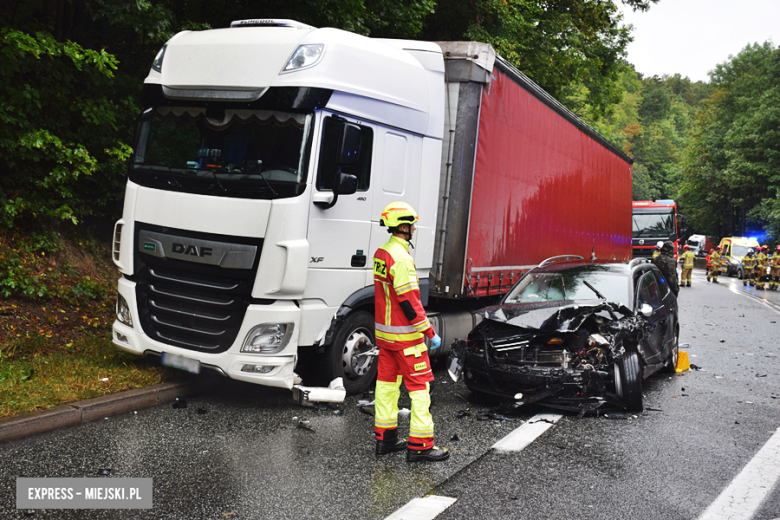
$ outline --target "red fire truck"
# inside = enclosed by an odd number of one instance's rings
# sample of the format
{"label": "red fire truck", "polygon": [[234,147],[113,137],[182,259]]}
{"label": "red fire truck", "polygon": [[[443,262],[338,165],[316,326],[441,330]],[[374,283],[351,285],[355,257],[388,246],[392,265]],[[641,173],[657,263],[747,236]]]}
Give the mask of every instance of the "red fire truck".
{"label": "red fire truck", "polygon": [[677,255],[681,235],[685,234],[686,226],[684,216],[677,213],[677,203],[673,200],[666,199],[653,201],[632,201],[632,237],[633,257],[651,257],[659,241],[672,241],[675,245],[675,259]]}

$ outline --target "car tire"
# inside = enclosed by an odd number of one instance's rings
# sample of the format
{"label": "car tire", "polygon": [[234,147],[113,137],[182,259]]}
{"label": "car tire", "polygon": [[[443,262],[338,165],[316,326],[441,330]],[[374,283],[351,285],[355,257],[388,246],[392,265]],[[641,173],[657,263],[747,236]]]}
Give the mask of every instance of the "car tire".
{"label": "car tire", "polygon": [[743,272],[742,268],[739,268],[738,273],[738,279],[742,280],[744,275],[743,276]]}
{"label": "car tire", "polygon": [[614,380],[616,393],[623,402],[626,409],[633,411],[643,411],[642,378],[638,354],[636,352],[628,351],[614,362]]}
{"label": "car tire", "polygon": [[[366,311],[357,311],[347,316],[341,324],[326,352],[326,366],[330,380],[341,376],[347,395],[356,395],[371,389],[377,376],[378,352],[375,348],[374,316]],[[374,355],[365,355],[373,351]]]}
{"label": "car tire", "polygon": [[672,350],[669,357],[666,361],[666,372],[671,373],[676,373],[676,368],[679,356],[679,330],[675,330],[673,343]]}

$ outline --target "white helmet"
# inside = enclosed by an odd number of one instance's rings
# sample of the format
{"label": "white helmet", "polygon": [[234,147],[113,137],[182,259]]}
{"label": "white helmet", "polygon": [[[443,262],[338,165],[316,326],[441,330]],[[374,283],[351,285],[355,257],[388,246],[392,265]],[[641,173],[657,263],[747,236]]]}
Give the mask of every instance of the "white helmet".
{"label": "white helmet", "polygon": [[663,241],[658,241],[655,248],[660,249],[663,247]]}

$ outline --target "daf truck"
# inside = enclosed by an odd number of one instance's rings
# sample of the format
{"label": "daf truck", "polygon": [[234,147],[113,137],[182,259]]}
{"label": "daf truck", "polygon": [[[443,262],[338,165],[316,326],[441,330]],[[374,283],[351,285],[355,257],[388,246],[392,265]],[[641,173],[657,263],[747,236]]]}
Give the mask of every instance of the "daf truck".
{"label": "daf truck", "polygon": [[[367,390],[375,378],[373,252],[390,237],[378,220],[385,205],[402,199],[421,215],[412,243],[423,303],[444,345],[431,355],[444,355],[455,338],[464,337],[477,321],[474,310],[509,290],[522,274],[548,257],[569,253],[589,258],[628,260],[631,256],[631,160],[484,43],[373,39],[336,29],[311,27],[292,20],[235,21],[229,28],[178,33],[159,50],[143,88],[143,110],[137,121],[122,218],[114,226],[113,258],[121,273],[112,343],[135,354],[160,356],[164,364],[195,372],[208,368],[234,379],[295,390],[302,383],[295,369],[300,356],[312,354],[321,377],[321,396],[340,378],[348,395]],[[318,389],[306,381],[311,400]]]}

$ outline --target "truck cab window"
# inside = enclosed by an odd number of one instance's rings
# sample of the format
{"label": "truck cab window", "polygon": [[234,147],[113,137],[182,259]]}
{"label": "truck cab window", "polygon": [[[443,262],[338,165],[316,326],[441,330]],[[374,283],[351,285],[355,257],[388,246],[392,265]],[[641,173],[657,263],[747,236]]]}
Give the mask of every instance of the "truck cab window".
{"label": "truck cab window", "polygon": [[373,129],[361,125],[360,150],[358,160],[353,164],[339,166],[338,161],[338,154],[339,140],[342,126],[335,117],[326,117],[324,121],[317,179],[316,186],[318,190],[332,190],[335,176],[340,172],[355,175],[358,181],[358,191],[366,191],[369,186],[373,141]]}

